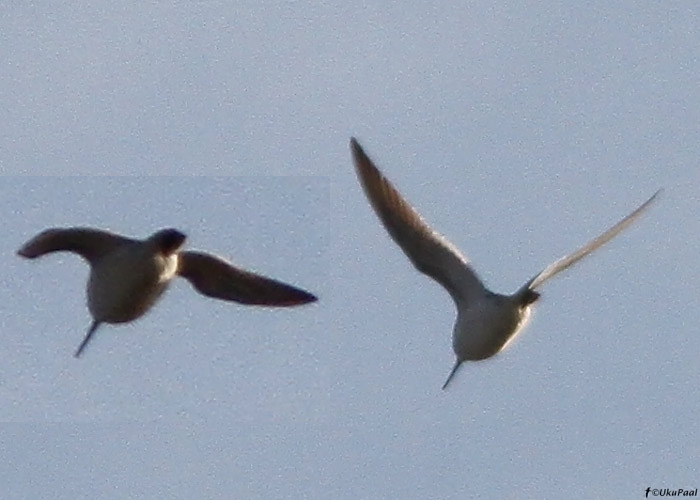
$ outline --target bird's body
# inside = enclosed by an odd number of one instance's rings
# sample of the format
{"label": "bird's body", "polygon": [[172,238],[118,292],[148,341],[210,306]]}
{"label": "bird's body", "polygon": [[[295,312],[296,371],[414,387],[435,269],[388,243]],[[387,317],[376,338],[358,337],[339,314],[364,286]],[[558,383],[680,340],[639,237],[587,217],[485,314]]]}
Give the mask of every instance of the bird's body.
{"label": "bird's body", "polygon": [[574,264],[610,240],[636,220],[658,195],[659,191],[634,211],[602,234],[571,254],[559,259],[529,280],[511,296],[493,293],[485,287],[467,259],[456,247],[433,229],[380,172],[355,139],[351,140],[351,148],[357,173],[363,188],[375,212],[390,235],[419,271],[439,282],[451,295],[457,307],[457,317],[453,332],[453,349],[456,356],[456,362],[442,389],[445,389],[463,362],[483,360],[496,355],[509,345],[526,324],[530,316],[532,306],[540,296],[536,290],[546,281]]}
{"label": "bird's body", "polygon": [[[462,305],[458,311],[453,333],[453,349],[460,359],[472,361],[482,360],[491,357],[502,350],[511,342],[526,323],[530,315],[530,305],[518,306],[512,297],[498,294],[485,294],[481,299],[467,305]],[[470,335],[464,335],[468,330]]]}
{"label": "bird's body", "polygon": [[201,293],[209,297],[253,305],[276,306],[295,306],[315,301],[316,297],[298,288],[236,267],[221,258],[201,252],[180,251],[187,236],[174,229],[164,229],[143,240],[127,238],[110,232],[88,228],[54,228],[43,231],[23,245],[17,253],[30,260],[55,251],[69,251],[79,254],[91,265],[87,286],[87,304],[94,321],[75,355],[80,355],[101,323],[125,323],[139,318],[152,308],[176,276],[183,276]]}
{"label": "bird's body", "polygon": [[133,321],[147,312],[157,301],[177,274],[178,254],[164,255],[151,249],[150,245],[126,244],[100,259],[99,265],[92,266],[87,285],[87,298],[88,308],[93,318],[109,323],[121,323]]}

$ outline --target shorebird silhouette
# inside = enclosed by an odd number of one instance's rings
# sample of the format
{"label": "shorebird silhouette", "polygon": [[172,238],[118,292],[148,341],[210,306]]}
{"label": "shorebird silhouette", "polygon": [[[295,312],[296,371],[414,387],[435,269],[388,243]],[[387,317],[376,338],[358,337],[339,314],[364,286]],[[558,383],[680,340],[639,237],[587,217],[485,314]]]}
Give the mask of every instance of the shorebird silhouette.
{"label": "shorebird silhouette", "polygon": [[350,145],[358,177],[374,210],[390,235],[412,262],[417,270],[431,277],[447,289],[456,304],[457,318],[453,331],[453,349],[456,356],[456,361],[442,389],[446,388],[463,362],[482,360],[495,355],[504,349],[524,327],[530,315],[532,305],[541,296],[536,290],[548,280],[571,266],[612,239],[639,218],[662,191],[658,191],[639,207],[612,227],[574,252],[554,262],[523,284],[515,293],[508,295],[497,294],[487,289],[466,258],[455,246],[434,230],[428,224],[383,175],[365,153],[355,138],[351,138]]}
{"label": "shorebird silhouette", "polygon": [[175,229],[163,229],[144,240],[133,239],[102,230],[76,227],[72,228],[52,228],[43,231],[23,245],[17,252],[22,257],[33,259],[52,252],[65,251],[77,253],[90,264],[90,273],[87,285],[87,302],[93,321],[84,339],[75,353],[78,358],[101,323],[123,323],[133,321],[146,313],[156,302],[176,276],[184,277],[202,294],[210,297],[252,305],[271,306],[295,306],[316,301],[316,296],[292,286],[236,267],[219,257],[205,253],[180,250],[187,236]]}

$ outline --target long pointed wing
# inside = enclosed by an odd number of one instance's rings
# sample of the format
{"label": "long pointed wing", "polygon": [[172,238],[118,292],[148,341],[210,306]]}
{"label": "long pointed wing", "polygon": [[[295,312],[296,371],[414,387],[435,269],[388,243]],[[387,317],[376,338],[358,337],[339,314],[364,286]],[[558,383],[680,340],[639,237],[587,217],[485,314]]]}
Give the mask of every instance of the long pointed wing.
{"label": "long pointed wing", "polygon": [[63,251],[70,251],[78,254],[89,262],[92,263],[121,245],[136,241],[119,235],[105,231],[88,228],[51,228],[43,231],[25,243],[16,253],[22,257],[33,259],[52,252]]}
{"label": "long pointed wing", "polygon": [[219,257],[200,252],[184,251],[179,254],[178,274],[186,279],[201,293],[207,296],[219,299],[238,302],[243,304],[285,307],[305,304],[318,300],[315,296],[305,291],[279,281],[237,268]]}
{"label": "long pointed wing", "polygon": [[521,287],[519,293],[529,289],[533,290],[541,286],[544,282],[573,265],[612,239],[638,219],[655,200],[662,190],[660,189],[645,202],[635,210],[602,234],[571,254],[564,257],[551,264]]}
{"label": "long pointed wing", "polygon": [[418,270],[434,279],[449,291],[455,301],[469,300],[485,291],[483,285],[465,257],[453,244],[431,228],[382,174],[365,153],[357,141],[352,137],[350,144],[357,173],[366,194],[377,215],[392,238],[396,242]]}

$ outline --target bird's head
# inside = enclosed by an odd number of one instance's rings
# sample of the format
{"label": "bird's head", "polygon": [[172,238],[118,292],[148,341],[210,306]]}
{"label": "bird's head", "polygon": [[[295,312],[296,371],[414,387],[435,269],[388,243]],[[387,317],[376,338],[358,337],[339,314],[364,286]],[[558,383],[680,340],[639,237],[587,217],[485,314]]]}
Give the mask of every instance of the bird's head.
{"label": "bird's head", "polygon": [[186,235],[176,229],[168,228],[169,229],[164,229],[157,232],[148,239],[154,242],[156,246],[163,255],[170,255],[177,252],[183,245],[186,239]]}

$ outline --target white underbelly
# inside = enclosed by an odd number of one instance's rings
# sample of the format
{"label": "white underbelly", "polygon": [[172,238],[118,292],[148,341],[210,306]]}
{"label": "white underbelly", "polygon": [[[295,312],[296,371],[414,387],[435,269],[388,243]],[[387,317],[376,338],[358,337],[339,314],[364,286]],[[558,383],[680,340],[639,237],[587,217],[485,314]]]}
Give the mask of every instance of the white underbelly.
{"label": "white underbelly", "polygon": [[488,358],[498,353],[504,349],[511,343],[526,324],[530,314],[529,306],[523,309],[508,302],[487,301],[478,307],[474,307],[459,312],[453,335],[453,348],[458,358],[465,360],[479,360]]}
{"label": "white underbelly", "polygon": [[111,323],[118,323],[131,321],[141,316],[151,308],[166,289],[173,276],[177,258],[172,257],[173,261],[146,256],[135,256],[131,254],[114,255],[95,265],[91,271],[87,289],[89,310],[95,319]]}

